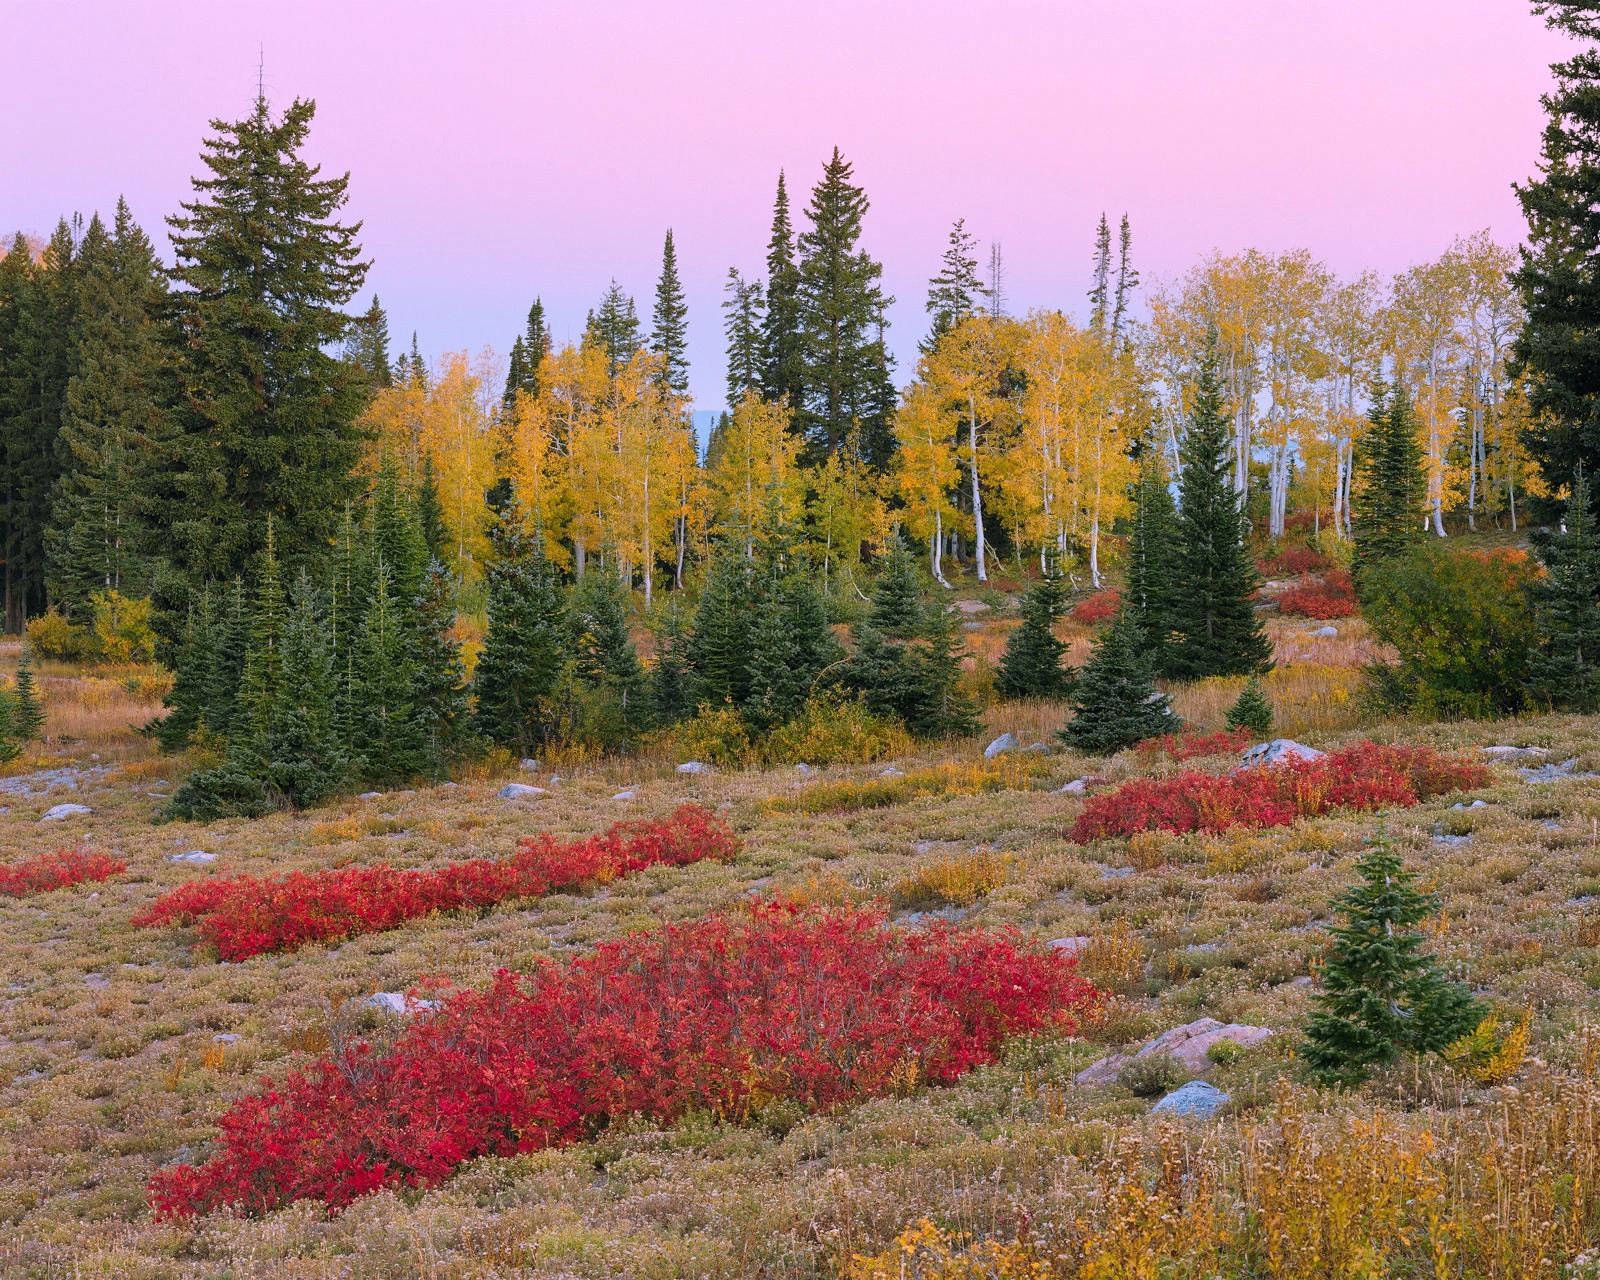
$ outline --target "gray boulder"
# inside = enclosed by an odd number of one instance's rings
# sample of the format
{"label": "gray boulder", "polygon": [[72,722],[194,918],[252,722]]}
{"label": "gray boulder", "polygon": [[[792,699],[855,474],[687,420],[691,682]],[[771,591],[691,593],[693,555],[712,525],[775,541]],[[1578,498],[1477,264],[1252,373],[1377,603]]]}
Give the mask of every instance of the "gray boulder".
{"label": "gray boulder", "polygon": [[676,773],[683,775],[708,775],[715,772],[713,766],[699,761],[688,761],[677,766]]}
{"label": "gray boulder", "polygon": [[419,999],[400,992],[376,992],[364,1002],[369,1006],[395,1016],[406,1016],[434,1010],[439,1006],[437,1001]]}
{"label": "gray boulder", "polygon": [[1152,1113],[1166,1114],[1188,1119],[1205,1119],[1214,1116],[1229,1100],[1229,1095],[1204,1081],[1194,1080],[1186,1083],[1164,1097],[1152,1109]]}
{"label": "gray boulder", "polygon": [[208,864],[217,860],[217,855],[213,853],[197,850],[170,855],[167,860],[177,863],[200,864]]}
{"label": "gray boulder", "polygon": [[1003,754],[1016,750],[1018,746],[1018,740],[1013,733],[1007,732],[990,742],[985,749],[984,754],[986,759],[992,759]]}
{"label": "gray boulder", "polygon": [[1334,638],[1339,634],[1337,628],[1331,625],[1325,625],[1306,633],[1311,638]]}
{"label": "gray boulder", "polygon": [[1271,1029],[1245,1024],[1223,1024],[1213,1018],[1206,1017],[1172,1029],[1153,1040],[1139,1050],[1135,1057],[1142,1058],[1160,1054],[1170,1054],[1192,1073],[1201,1074],[1212,1065],[1207,1052],[1219,1041],[1228,1040],[1247,1048],[1259,1045],[1274,1034]]}
{"label": "gray boulder", "polygon": [[1287,759],[1313,760],[1322,758],[1325,753],[1290,739],[1283,738],[1257,745],[1246,751],[1241,758],[1241,767],[1249,768],[1275,765]]}
{"label": "gray boulder", "polygon": [[74,816],[91,814],[91,807],[82,804],[74,803],[64,803],[54,806],[41,815],[40,821],[52,821],[61,820]]}
{"label": "gray boulder", "polygon": [[545,788],[519,783],[509,783],[502,787],[498,794],[500,798],[512,800],[532,800],[549,794]]}

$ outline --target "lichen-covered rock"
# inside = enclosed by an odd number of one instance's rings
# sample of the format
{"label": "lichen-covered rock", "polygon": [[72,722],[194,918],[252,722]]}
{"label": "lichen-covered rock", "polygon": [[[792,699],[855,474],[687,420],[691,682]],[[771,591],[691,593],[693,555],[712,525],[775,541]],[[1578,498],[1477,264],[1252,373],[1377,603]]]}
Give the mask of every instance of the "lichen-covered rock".
{"label": "lichen-covered rock", "polygon": [[1212,1117],[1230,1100],[1228,1094],[1205,1081],[1191,1080],[1162,1098],[1152,1109],[1152,1113],[1168,1114],[1184,1118],[1203,1119]]}
{"label": "lichen-covered rock", "polygon": [[1013,733],[1007,732],[990,742],[986,747],[984,753],[986,759],[993,759],[1000,755],[1016,750],[1018,746],[1018,740]]}
{"label": "lichen-covered rock", "polygon": [[1290,739],[1277,739],[1251,747],[1241,757],[1241,766],[1247,768],[1260,767],[1274,765],[1285,759],[1315,760],[1323,757],[1325,753]]}
{"label": "lichen-covered rock", "polygon": [[54,806],[41,815],[40,821],[52,821],[61,820],[74,816],[91,814],[92,810],[89,806],[76,803],[65,803]]}
{"label": "lichen-covered rock", "polygon": [[512,800],[533,800],[550,793],[544,788],[522,783],[507,783],[498,793],[500,798]]}

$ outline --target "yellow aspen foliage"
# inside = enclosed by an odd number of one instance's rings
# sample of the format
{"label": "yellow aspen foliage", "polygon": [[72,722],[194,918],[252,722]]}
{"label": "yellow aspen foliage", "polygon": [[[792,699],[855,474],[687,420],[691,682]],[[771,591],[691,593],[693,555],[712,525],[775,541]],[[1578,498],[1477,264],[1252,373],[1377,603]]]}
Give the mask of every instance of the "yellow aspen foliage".
{"label": "yellow aspen foliage", "polygon": [[821,568],[821,589],[826,596],[841,577],[851,583],[861,562],[863,548],[880,549],[889,533],[889,519],[877,475],[852,448],[833,451],[823,464],[806,472],[811,560]]}
{"label": "yellow aspen foliage", "polygon": [[536,528],[543,532],[548,556],[565,567],[571,558],[563,543],[572,515],[567,456],[558,438],[552,398],[518,390],[511,412],[502,423],[502,460],[513,489],[516,505],[530,532]]}
{"label": "yellow aspen foliage", "polygon": [[954,406],[942,397],[937,389],[920,379],[907,389],[894,419],[893,430],[898,446],[894,483],[905,508],[905,523],[911,534],[930,545],[930,570],[937,581],[948,586],[942,564],[945,533],[966,527],[949,498],[959,479],[959,464],[956,452],[956,432],[960,421]]}
{"label": "yellow aspen foliage", "polygon": [[799,442],[789,428],[790,415],[786,404],[762,402],[753,392],[747,392],[712,440],[707,459],[708,483],[713,520],[720,529],[752,546],[756,531],[767,523],[769,508],[781,523],[792,523],[803,510],[805,479],[797,460]]}

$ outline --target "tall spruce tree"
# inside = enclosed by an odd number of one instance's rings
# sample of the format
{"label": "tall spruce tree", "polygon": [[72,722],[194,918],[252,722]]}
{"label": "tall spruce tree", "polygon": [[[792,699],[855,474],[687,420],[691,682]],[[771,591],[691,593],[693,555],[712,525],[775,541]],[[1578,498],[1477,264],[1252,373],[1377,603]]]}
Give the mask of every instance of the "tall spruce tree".
{"label": "tall spruce tree", "polygon": [[1600,535],[1596,529],[1589,480],[1581,464],[1576,469],[1561,532],[1535,531],[1531,539],[1546,573],[1532,587],[1538,645],[1529,655],[1529,699],[1537,705],[1568,708],[1587,713],[1600,709]]}
{"label": "tall spruce tree", "polygon": [[1071,700],[1074,714],[1058,737],[1073,748],[1092,753],[1109,754],[1148,738],[1177,731],[1182,723],[1170,708],[1170,698],[1155,689],[1144,638],[1132,611],[1124,607],[1113,621],[1095,638],[1089,658],[1079,673]]}
{"label": "tall spruce tree", "polygon": [[331,354],[352,323],[342,308],[358,291],[368,270],[356,240],[360,226],[336,220],[347,199],[348,174],[326,179],[303,154],[315,107],[298,99],[276,118],[261,94],[249,116],[238,122],[214,121],[202,155],[206,175],[193,179],[195,198],[169,220],[180,290],[174,295],[182,346],[182,395],[174,445],[152,470],[151,527],[160,534],[152,547],[168,564],[157,585],[159,599],[181,618],[183,601],[202,583],[238,575],[265,546],[269,519],[274,522],[278,554],[292,563],[322,558],[336,533],[343,504],[357,492],[361,433],[355,422],[366,400],[365,378],[352,364]]}
{"label": "tall spruce tree", "polygon": [[1356,448],[1356,468],[1362,482],[1354,498],[1352,529],[1355,543],[1354,578],[1358,589],[1365,591],[1383,564],[1394,561],[1416,546],[1423,539],[1426,486],[1423,459],[1410,398],[1402,383],[1391,388],[1376,380],[1370,393],[1369,426]]}
{"label": "tall spruce tree", "polygon": [[721,308],[725,311],[724,330],[726,342],[727,384],[728,405],[737,405],[748,392],[760,391],[766,364],[763,329],[765,304],[760,281],[745,281],[736,268],[730,267]]}
{"label": "tall spruce tree", "polygon": [[363,781],[381,785],[404,781],[425,771],[429,764],[422,727],[413,702],[416,691],[416,613],[412,599],[397,594],[398,583],[388,563],[379,555],[373,568],[371,589],[353,650],[354,696],[352,703],[352,746]]}
{"label": "tall spruce tree", "polygon": [[1026,591],[1021,604],[1022,624],[1008,636],[997,681],[999,692],[1010,698],[1062,698],[1072,689],[1074,673],[1061,664],[1067,646],[1054,635],[1054,627],[1065,611],[1066,587],[1051,558],[1044,574]]}
{"label": "tall spruce tree", "polygon": [[428,564],[414,622],[417,637],[411,703],[421,737],[426,769],[436,771],[470,748],[471,738],[465,670],[454,630],[455,621],[454,584],[441,563],[435,558]]}
{"label": "tall spruce tree", "polygon": [[428,558],[443,561],[448,547],[448,537],[437,475],[431,455],[424,453],[417,485],[416,508],[417,522]]}
{"label": "tall spruce tree", "polygon": [[670,227],[665,234],[661,273],[658,281],[653,311],[650,350],[664,359],[663,377],[665,384],[681,395],[688,394],[687,323],[687,305],[679,275],[673,232]]}
{"label": "tall spruce tree", "polygon": [[1231,482],[1228,425],[1223,415],[1215,337],[1213,332],[1201,362],[1189,427],[1181,450],[1179,546],[1168,621],[1173,635],[1163,658],[1166,673],[1189,679],[1218,675],[1245,675],[1270,668],[1273,649],[1255,612],[1253,598],[1262,581],[1245,543],[1245,518]]}
{"label": "tall spruce tree", "polygon": [[957,219],[950,231],[949,242],[943,255],[939,273],[930,279],[926,310],[930,317],[930,332],[919,346],[924,354],[931,352],[942,338],[959,320],[978,311],[987,292],[978,275],[975,237],[965,229],[964,219]]}
{"label": "tall spruce tree", "polygon": [[1600,470],[1600,216],[1600,102],[1600,19],[1591,0],[1540,0],[1534,6],[1549,26],[1586,44],[1569,59],[1553,64],[1554,88],[1541,98],[1548,119],[1543,134],[1539,176],[1515,188],[1529,227],[1516,280],[1528,315],[1513,348],[1513,365],[1527,387],[1531,422],[1526,442],[1552,491],[1569,486],[1580,463],[1591,476]]}
{"label": "tall spruce tree", "polygon": [[606,353],[608,377],[615,378],[620,367],[632,358],[642,344],[640,325],[634,300],[613,279],[596,310],[587,315],[584,339],[586,344],[596,345]]}
{"label": "tall spruce tree", "polygon": [[779,173],[767,254],[766,310],[762,325],[761,355],[764,363],[759,387],[764,398],[773,403],[784,399],[797,414],[805,398],[806,364],[800,314],[799,279],[794,230],[784,172]]}
{"label": "tall spruce tree", "polygon": [[375,293],[369,308],[353,321],[345,345],[345,355],[362,373],[370,390],[374,391],[393,386],[394,372],[389,352],[389,336],[387,315]]}
{"label": "tall spruce tree", "polygon": [[520,392],[537,397],[540,385],[540,364],[550,350],[551,340],[546,324],[542,299],[536,297],[529,310],[523,334],[514,337],[509,357],[506,381],[502,397],[502,415],[508,417],[514,411],[516,398]]}
{"label": "tall spruce tree", "polygon": [[148,542],[140,496],[147,456],[168,441],[174,402],[165,271],[125,202],[119,199],[111,234],[96,236],[91,252],[80,255],[74,369],[66,388],[59,436],[66,452],[53,501],[46,540],[52,600],[70,609],[83,608],[94,591],[145,592],[148,584]]}
{"label": "tall spruce tree", "polygon": [[566,603],[558,575],[546,556],[542,532],[526,537],[513,511],[506,511],[495,528],[493,553],[488,566],[488,623],[472,686],[475,700],[475,728],[492,743],[527,752],[545,738],[551,714],[549,702],[566,659]]}
{"label": "tall spruce tree", "polygon": [[25,516],[20,501],[19,482],[31,445],[25,426],[24,408],[29,390],[27,354],[20,339],[26,330],[25,316],[34,304],[37,276],[31,245],[19,231],[0,260],[0,560],[3,564],[2,624],[9,633],[21,629],[26,593],[19,557]]}
{"label": "tall spruce tree", "polygon": [[1438,900],[1419,891],[1397,852],[1385,843],[1366,850],[1355,865],[1361,881],[1334,901],[1345,922],[1332,928],[1333,945],[1320,973],[1323,989],[1307,1022],[1301,1054],[1316,1074],[1331,1083],[1353,1084],[1403,1052],[1422,1053],[1441,1050],[1470,1030],[1482,1012],[1466,987],[1445,978],[1436,960],[1422,949],[1425,939],[1418,925],[1438,910]]}
{"label": "tall spruce tree", "polygon": [[1177,513],[1158,448],[1148,444],[1142,449],[1130,524],[1123,598],[1151,647],[1152,662],[1157,670],[1164,669],[1172,625],[1169,618],[1178,570],[1179,534]]}
{"label": "tall spruce tree", "polygon": [[[805,368],[803,395],[798,403],[803,431],[814,456],[832,455],[853,435],[859,454],[876,468],[887,468],[895,446],[889,422],[895,399],[891,375],[892,363],[884,341],[885,311],[892,301],[881,289],[882,266],[859,247],[863,221],[870,204],[864,190],[853,181],[853,169],[836,147],[813,191],[807,213],[811,227],[800,235],[796,287],[798,327]],[[774,307],[769,285],[769,315]]]}

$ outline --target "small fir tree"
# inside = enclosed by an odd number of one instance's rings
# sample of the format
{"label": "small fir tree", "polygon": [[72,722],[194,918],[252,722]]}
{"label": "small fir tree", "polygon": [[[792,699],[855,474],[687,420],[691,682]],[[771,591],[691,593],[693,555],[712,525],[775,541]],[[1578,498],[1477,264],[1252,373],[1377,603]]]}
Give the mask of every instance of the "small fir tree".
{"label": "small fir tree", "polygon": [[469,747],[470,738],[469,713],[465,675],[459,644],[453,633],[456,617],[453,584],[442,564],[436,558],[430,562],[418,602],[415,623],[417,642],[411,703],[422,740],[426,768],[434,773]]}
{"label": "small fir tree", "polygon": [[673,600],[662,614],[657,628],[655,660],[649,672],[649,692],[652,720],[659,725],[673,725],[689,717],[694,711],[692,692],[693,674],[690,663],[688,630],[677,601]]}
{"label": "small fir tree", "polygon": [[556,570],[548,563],[540,531],[530,539],[521,532],[515,512],[505,511],[495,530],[493,555],[488,568],[488,624],[473,684],[476,729],[492,742],[526,753],[544,738],[550,714],[549,701],[564,663],[567,631],[565,601]]}
{"label": "small fir tree", "polygon": [[926,643],[912,654],[912,668],[917,696],[914,712],[907,720],[907,727],[913,734],[923,737],[961,736],[976,732],[978,726],[975,701],[962,685],[961,658],[965,647],[957,630],[954,612],[936,600],[928,606],[923,632]]}
{"label": "small fir tree", "polygon": [[1066,587],[1051,558],[1044,575],[1027,590],[1021,605],[1022,625],[1010,633],[1002,660],[997,684],[1000,692],[1010,698],[1060,698],[1066,696],[1072,688],[1073,673],[1061,663],[1067,646],[1054,635],[1054,627],[1065,611]]}
{"label": "small fir tree", "polygon": [[694,696],[697,705],[746,704],[750,691],[750,659],[753,643],[755,592],[750,562],[734,548],[725,548],[715,560],[701,595],[690,641],[690,654],[694,675]]}
{"label": "small fir tree", "polygon": [[577,676],[591,694],[588,712],[589,732],[610,747],[623,747],[649,724],[645,674],[627,626],[625,597],[619,579],[605,572],[590,572],[575,591],[570,616],[572,632],[571,647]]}
{"label": "small fir tree", "polygon": [[830,630],[821,596],[800,571],[785,572],[776,560],[768,566],[768,577],[757,599],[750,662],[750,691],[744,707],[749,720],[759,727],[770,727],[798,716],[825,671],[843,656]]}
{"label": "small fir tree", "polygon": [[897,530],[890,542],[874,588],[871,617],[872,625],[887,638],[908,638],[917,634],[923,622],[923,611],[914,558]]}
{"label": "small fir tree", "polygon": [[274,707],[259,749],[265,793],[274,807],[306,808],[321,802],[349,785],[349,763],[333,718],[334,671],[326,624],[313,586],[303,573],[294,588],[283,631],[282,672]]}
{"label": "small fir tree", "polygon": [[149,727],[164,751],[178,751],[188,745],[204,722],[216,658],[217,629],[212,594],[208,585],[189,606],[183,631],[177,648],[173,687],[162,700],[168,714]]}
{"label": "small fir tree", "polygon": [[1179,544],[1178,518],[1159,448],[1150,440],[1142,446],[1138,478],[1134,488],[1134,504],[1130,524],[1124,599],[1146,637],[1155,670],[1164,670],[1171,629],[1169,616],[1177,577],[1176,561]]}
{"label": "small fir tree", "polygon": [[1113,622],[1096,638],[1089,659],[1080,671],[1071,702],[1075,714],[1058,736],[1068,745],[1087,752],[1109,754],[1143,740],[1179,730],[1182,721],[1170,709],[1170,698],[1154,689],[1143,635],[1130,609],[1123,608]]}
{"label": "small fir tree", "polygon": [[1362,881],[1334,900],[1345,921],[1332,929],[1333,945],[1322,971],[1323,990],[1306,1025],[1303,1055],[1315,1074],[1330,1083],[1357,1084],[1373,1068],[1390,1062],[1401,1052],[1423,1053],[1442,1050],[1472,1028],[1482,1012],[1464,985],[1446,979],[1434,958],[1422,950],[1424,938],[1417,925],[1439,909],[1436,899],[1419,891],[1397,852],[1385,842],[1364,852],[1356,866]]}
{"label": "small fir tree", "polygon": [[44,713],[37,687],[31,651],[24,646],[17,668],[11,708],[11,730],[20,743],[38,740],[43,733]]}
{"label": "small fir tree", "polygon": [[1415,414],[1403,383],[1391,390],[1380,380],[1375,382],[1370,393],[1369,426],[1356,448],[1356,469],[1361,481],[1353,498],[1352,529],[1354,540],[1353,580],[1365,598],[1382,566],[1401,558],[1423,540],[1426,482],[1422,452],[1418,441]]}
{"label": "small fir tree", "polygon": [[1529,655],[1529,697],[1537,704],[1589,713],[1600,707],[1600,537],[1596,531],[1589,483],[1580,462],[1576,472],[1561,532],[1535,531],[1531,539],[1545,573],[1532,587],[1538,644]]}
{"label": "small fir tree", "polygon": [[446,556],[448,539],[436,472],[431,455],[423,454],[417,488],[416,509],[417,519],[428,559],[444,562]]}
{"label": "small fir tree", "polygon": [[687,305],[679,276],[673,233],[670,227],[666,233],[663,251],[661,275],[658,281],[652,319],[650,350],[664,358],[663,380],[673,390],[685,396],[688,392],[687,328]]}
{"label": "small fir tree", "polygon": [[1245,522],[1239,499],[1232,486],[1228,427],[1223,412],[1214,331],[1202,358],[1189,429],[1183,443],[1177,559],[1169,615],[1174,637],[1164,656],[1164,672],[1191,680],[1216,675],[1245,675],[1269,669],[1273,650],[1254,608],[1254,598],[1262,581],[1245,544]]}
{"label": "small fir tree", "polygon": [[1265,696],[1258,678],[1252,675],[1247,681],[1237,700],[1227,713],[1226,724],[1230,730],[1247,730],[1258,736],[1265,736],[1271,732],[1275,715],[1272,706]]}
{"label": "small fir tree", "polygon": [[371,597],[356,638],[354,655],[353,748],[364,781],[375,784],[389,784],[407,780],[424,771],[427,765],[422,726],[411,700],[415,691],[413,611],[398,604],[392,592],[390,566],[380,557],[376,566]]}

